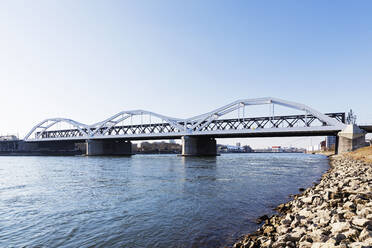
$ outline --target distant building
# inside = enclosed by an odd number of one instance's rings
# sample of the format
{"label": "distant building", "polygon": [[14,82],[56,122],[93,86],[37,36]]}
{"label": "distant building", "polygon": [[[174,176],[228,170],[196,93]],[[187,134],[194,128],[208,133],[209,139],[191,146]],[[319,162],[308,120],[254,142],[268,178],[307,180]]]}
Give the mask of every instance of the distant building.
{"label": "distant building", "polygon": [[291,147],[282,147],[283,152],[294,153],[301,153],[305,152],[305,149],[301,148]]}
{"label": "distant building", "polygon": [[271,150],[273,151],[271,152],[283,152],[283,148],[282,150],[281,146],[272,146]]}
{"label": "distant building", "polygon": [[241,143],[239,142],[237,142],[236,145],[236,147],[241,147]]}
{"label": "distant building", "polygon": [[292,147],[272,146],[272,147],[263,148],[259,149],[254,149],[253,152],[260,153],[302,153],[306,152],[306,149],[302,148]]}
{"label": "distant building", "polygon": [[336,136],[327,136],[325,142],[326,140],[326,148],[329,150],[335,149],[336,140]]}
{"label": "distant building", "polygon": [[5,136],[0,136],[0,141],[9,141],[18,140],[17,136],[13,135],[7,135]]}
{"label": "distant building", "polygon": [[227,148],[228,152],[242,152],[243,151],[241,147],[227,145]]}
{"label": "distant building", "polygon": [[321,149],[321,147],[319,143],[318,145],[310,146],[306,149],[307,152],[311,152],[320,151]]}
{"label": "distant building", "polygon": [[253,152],[253,149],[248,145],[242,146],[244,147],[238,146],[225,145],[217,144],[217,152],[220,153],[246,153]]}

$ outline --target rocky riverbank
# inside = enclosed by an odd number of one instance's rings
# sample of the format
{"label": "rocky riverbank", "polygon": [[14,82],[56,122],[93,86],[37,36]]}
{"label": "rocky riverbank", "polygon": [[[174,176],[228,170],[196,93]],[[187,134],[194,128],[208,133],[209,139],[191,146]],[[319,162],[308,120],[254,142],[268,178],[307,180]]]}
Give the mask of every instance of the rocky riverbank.
{"label": "rocky riverbank", "polygon": [[264,216],[260,218],[265,223],[255,232],[246,236],[240,241],[234,244],[233,248],[278,247],[298,247],[302,248],[327,247],[349,247],[353,248],[366,247],[372,247],[372,164],[364,162],[361,160],[355,160],[347,156],[338,155],[330,157],[330,168],[322,177],[319,183],[298,195],[294,196],[293,201],[277,206],[278,215],[274,215],[269,218]]}

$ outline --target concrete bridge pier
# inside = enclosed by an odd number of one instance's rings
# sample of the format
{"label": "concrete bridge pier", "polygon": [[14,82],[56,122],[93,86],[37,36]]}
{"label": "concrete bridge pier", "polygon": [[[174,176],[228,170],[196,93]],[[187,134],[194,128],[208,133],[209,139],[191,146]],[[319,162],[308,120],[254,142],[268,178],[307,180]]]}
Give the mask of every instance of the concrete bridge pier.
{"label": "concrete bridge pier", "polygon": [[213,138],[208,137],[192,136],[183,136],[182,139],[182,156],[217,156],[216,140]]}
{"label": "concrete bridge pier", "polygon": [[358,127],[357,125],[348,125],[345,129],[338,133],[338,138],[337,136],[338,141],[336,145],[336,153],[339,154],[355,150],[361,147],[366,146],[366,144],[365,140],[366,132]]}
{"label": "concrete bridge pier", "polygon": [[116,156],[128,156],[132,155],[132,145],[130,141],[124,140],[113,140],[108,139],[104,140],[87,140],[86,143],[86,155],[89,156],[111,156],[109,155]]}

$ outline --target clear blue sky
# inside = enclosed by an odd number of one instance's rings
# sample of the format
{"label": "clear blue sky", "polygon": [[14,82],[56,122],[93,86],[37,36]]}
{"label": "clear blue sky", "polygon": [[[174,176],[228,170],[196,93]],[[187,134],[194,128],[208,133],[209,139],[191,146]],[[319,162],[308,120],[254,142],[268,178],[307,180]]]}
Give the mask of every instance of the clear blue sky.
{"label": "clear blue sky", "polygon": [[[271,96],[304,103],[322,112],[346,111],[351,108],[357,113],[359,122],[372,122],[372,1],[154,1],[48,1],[24,1],[10,0],[0,2],[0,112],[1,116],[0,133],[18,133],[23,136],[36,123],[48,117],[68,117],[84,123],[94,123],[122,110],[144,109],[177,117],[188,117],[202,113],[241,98],[251,98]],[[266,140],[257,141],[257,146],[271,143]],[[276,143],[289,143],[277,139]],[[242,143],[251,143],[246,138]]]}

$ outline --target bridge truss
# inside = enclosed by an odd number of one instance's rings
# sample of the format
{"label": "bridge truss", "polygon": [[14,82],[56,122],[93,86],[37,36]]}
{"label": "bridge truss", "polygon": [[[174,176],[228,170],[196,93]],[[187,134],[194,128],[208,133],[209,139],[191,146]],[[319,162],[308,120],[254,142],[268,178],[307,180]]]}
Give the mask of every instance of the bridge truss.
{"label": "bridge truss", "polygon": [[[230,137],[249,136],[248,134],[257,134],[271,132],[289,133],[294,132],[303,133],[320,132],[335,132],[341,130],[345,127],[345,113],[333,113],[323,114],[305,105],[274,98],[260,98],[254,99],[239,100],[212,111],[205,114],[185,119],[174,118],[143,110],[127,111],[120,112],[103,121],[90,125],[83,124],[70,119],[59,118],[47,119],[34,126],[24,139],[27,141],[34,141],[68,139],[97,139],[114,138],[145,139],[178,138],[185,135],[208,135],[216,137]],[[256,105],[263,105],[265,104],[278,105],[297,110],[304,111],[303,115],[295,115],[259,117],[246,117],[246,113],[249,106]],[[65,129],[56,129],[55,126],[60,123],[70,124],[73,128]],[[140,123],[132,124],[132,117],[140,117]],[[237,118],[222,118],[232,113],[237,113]]]}

